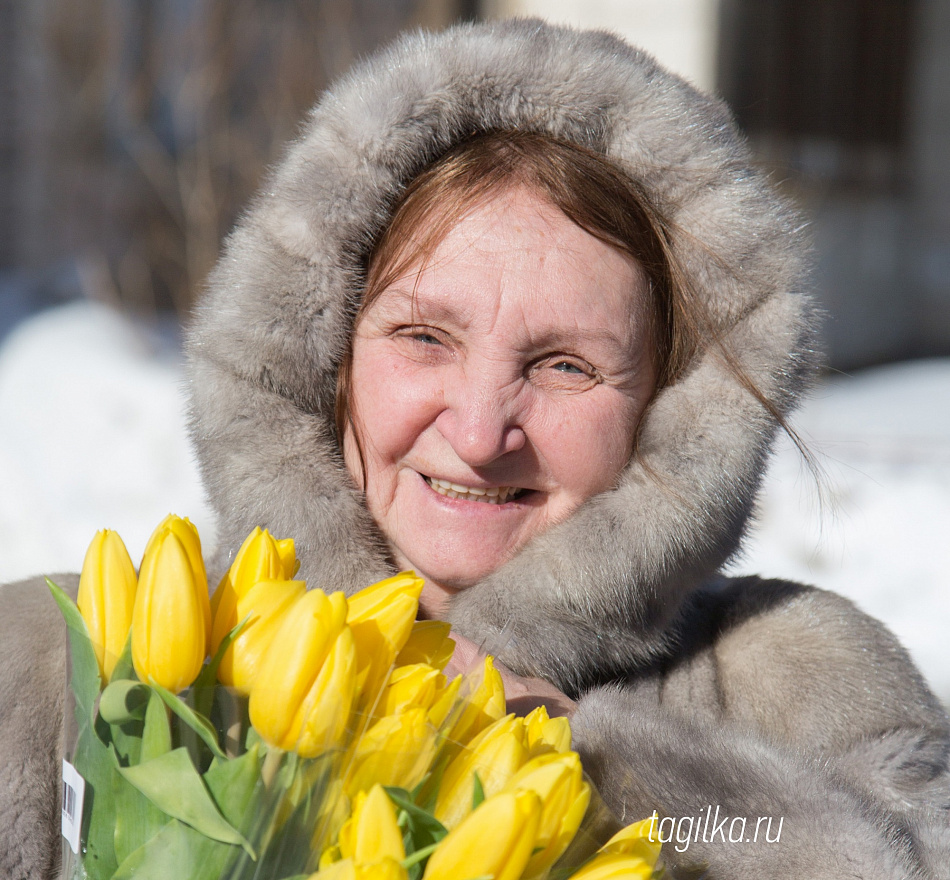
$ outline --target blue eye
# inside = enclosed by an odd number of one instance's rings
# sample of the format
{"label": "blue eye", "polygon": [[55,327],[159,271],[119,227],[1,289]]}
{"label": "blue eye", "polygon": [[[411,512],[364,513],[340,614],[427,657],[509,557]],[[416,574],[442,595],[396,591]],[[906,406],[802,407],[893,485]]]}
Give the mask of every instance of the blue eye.
{"label": "blue eye", "polygon": [[566,361],[562,361],[553,365],[553,369],[562,372],[567,373],[582,374],[584,371],[575,364]]}
{"label": "blue eye", "polygon": [[421,332],[413,334],[413,338],[418,341],[428,345],[441,345],[441,341],[431,334]]}

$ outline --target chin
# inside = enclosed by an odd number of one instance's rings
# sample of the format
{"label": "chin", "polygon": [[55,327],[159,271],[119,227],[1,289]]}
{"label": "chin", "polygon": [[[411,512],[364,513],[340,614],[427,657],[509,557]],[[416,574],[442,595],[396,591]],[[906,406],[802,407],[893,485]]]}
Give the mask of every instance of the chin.
{"label": "chin", "polygon": [[508,558],[500,556],[487,560],[484,552],[467,564],[456,557],[451,560],[427,558],[423,556],[414,562],[401,554],[397,555],[397,563],[403,567],[412,569],[427,582],[436,585],[445,591],[453,594],[470,588],[499,568]]}

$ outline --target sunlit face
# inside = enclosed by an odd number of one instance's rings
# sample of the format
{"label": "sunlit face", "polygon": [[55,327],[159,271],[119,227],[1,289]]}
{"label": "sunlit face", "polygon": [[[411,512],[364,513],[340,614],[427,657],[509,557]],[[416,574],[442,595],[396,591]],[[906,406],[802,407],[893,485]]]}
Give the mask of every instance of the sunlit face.
{"label": "sunlit face", "polygon": [[[367,507],[389,542],[398,566],[414,569],[427,579],[422,607],[437,614],[450,594],[472,585],[505,562],[535,536],[570,516],[586,499],[610,488],[629,458],[637,424],[654,386],[645,274],[633,259],[585,232],[551,204],[520,187],[500,194],[470,212],[449,232],[422,270],[414,269],[388,286],[366,311],[354,334],[351,411],[364,453]],[[345,437],[345,458],[353,478],[360,481],[359,454],[351,431]]]}

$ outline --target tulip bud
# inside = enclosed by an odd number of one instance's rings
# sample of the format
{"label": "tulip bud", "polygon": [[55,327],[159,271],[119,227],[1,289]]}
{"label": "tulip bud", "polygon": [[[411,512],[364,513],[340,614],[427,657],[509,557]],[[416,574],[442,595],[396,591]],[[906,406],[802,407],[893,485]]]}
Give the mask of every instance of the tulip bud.
{"label": "tulip bud", "polygon": [[352,629],[360,662],[358,679],[363,705],[373,703],[386,680],[396,656],[409,637],[418,609],[418,600],[424,582],[411,572],[405,572],[367,587],[351,597],[347,622]]}
{"label": "tulip bud", "polygon": [[291,580],[297,572],[299,568],[299,563],[296,558],[295,549],[295,541],[291,538],[275,540],[282,565],[284,579]]}
{"label": "tulip bud", "polygon": [[540,705],[525,717],[528,747],[531,753],[532,757],[549,752],[563,753],[570,750],[571,742],[571,733],[569,721],[566,717],[549,718],[545,705]]}
{"label": "tulip bud", "polygon": [[637,856],[629,855],[604,853],[596,856],[576,872],[570,876],[570,880],[650,880],[654,875],[654,867]]}
{"label": "tulip bud", "polygon": [[[478,733],[505,716],[506,705],[503,681],[499,672],[494,668],[492,656],[485,658],[481,677],[465,704],[459,716],[454,722],[448,736],[450,741],[466,743]],[[466,677],[466,684],[473,679]]]}
{"label": "tulip bud", "polygon": [[[243,595],[238,598],[231,614],[230,600],[219,605],[214,630],[216,635],[220,626],[227,626],[226,633],[238,622],[248,618],[247,623],[232,642],[223,656],[218,669],[218,679],[223,683],[233,687],[245,694],[249,693],[266,651],[283,622],[287,613],[306,592],[306,586],[303,581],[281,580],[263,580],[254,585]],[[226,615],[230,619],[224,623],[220,622]],[[232,616],[235,622],[227,627]]]}
{"label": "tulip bud", "polygon": [[540,799],[532,790],[499,794],[485,801],[446,836],[429,859],[422,880],[457,880],[461,878],[491,876],[496,880],[517,880],[522,874],[534,847],[541,811]]}
{"label": "tulip bud", "polygon": [[414,664],[395,668],[392,672],[378,704],[375,709],[375,714],[379,716],[397,714],[411,708],[419,708],[430,709],[445,688],[446,679],[439,670],[425,664]]}
{"label": "tulip bud", "polygon": [[131,625],[136,589],[136,575],[130,556],[118,533],[110,530],[101,530],[96,534],[87,551],[80,578],[77,605],[89,631],[103,680],[107,683],[110,679],[116,663],[124,648]]}
{"label": "tulip bud", "polygon": [[581,763],[576,752],[548,753],[532,759],[513,775],[504,791],[533,790],[542,801],[542,813],[536,843],[537,851],[532,855],[526,870],[526,877],[542,876],[565,850],[574,837],[586,812],[590,799],[590,787],[583,779]]}
{"label": "tulip bud", "polygon": [[236,616],[236,606],[239,598],[243,597],[260,580],[289,580],[293,575],[296,564],[292,539],[277,541],[268,532],[257,527],[244,541],[231,566],[222,578],[211,599],[210,608],[214,623],[211,641],[211,652],[216,651],[221,641],[242,618]]}
{"label": "tulip bud", "polygon": [[571,880],[622,880],[622,878],[639,878],[646,880],[653,877],[655,867],[660,854],[661,844],[659,840],[650,840],[650,834],[655,820],[646,819],[626,827],[613,836],[605,845],[600,848],[594,858],[573,875]]}
{"label": "tulip bud", "polygon": [[619,831],[599,849],[600,853],[635,855],[655,865],[660,853],[661,845],[660,841],[651,839],[651,832],[654,827],[655,819],[645,819],[625,827]]}
{"label": "tulip bud", "polygon": [[408,639],[396,658],[397,666],[421,663],[443,670],[454,653],[455,643],[449,636],[450,624],[435,620],[414,621],[414,623]]}
{"label": "tulip bud", "polygon": [[392,802],[382,787],[378,784],[372,787],[369,792],[359,792],[354,799],[352,816],[343,826],[339,834],[339,847],[342,858],[352,858],[357,865],[373,864],[387,858],[400,861],[406,857],[402,832],[397,823],[396,813]]}
{"label": "tulip bud", "polygon": [[345,624],[347,605],[345,597],[339,592],[328,597],[318,589],[305,593],[286,613],[280,626],[264,655],[251,689],[249,707],[251,723],[266,742],[283,749],[297,751],[302,757],[311,757],[339,745],[348,723],[355,690],[356,658],[353,636]]}
{"label": "tulip bud", "polygon": [[441,690],[436,697],[428,712],[429,722],[435,727],[441,729],[445,723],[451,712],[458,702],[458,696],[463,680],[463,675],[458,675]]}
{"label": "tulip bud", "polygon": [[383,717],[369,728],[357,743],[346,787],[347,792],[352,796],[357,792],[370,789],[376,783],[386,786],[392,785],[412,790],[422,779],[436,754],[436,732],[428,721],[425,709],[411,709],[398,715]]}
{"label": "tulip bud", "polygon": [[527,759],[528,754],[525,742],[524,719],[508,715],[477,735],[449,764],[443,775],[433,814],[448,828],[454,827],[472,811],[476,772],[487,797],[500,791]]}
{"label": "tulip bud", "polygon": [[143,555],[143,568],[145,559],[153,550],[164,534],[169,531],[177,537],[185,549],[193,574],[205,624],[205,636],[206,646],[210,644],[211,630],[211,615],[207,576],[202,554],[200,540],[197,529],[188,519],[170,513],[155,529],[150,537]]}
{"label": "tulip bud", "polygon": [[408,880],[408,873],[399,862],[392,859],[386,858],[374,864],[368,865],[357,865],[351,859],[347,859],[333,863],[310,876],[309,880]]}
{"label": "tulip bud", "polygon": [[188,552],[174,530],[168,528],[150,542],[141,567],[132,620],[132,657],[135,670],[141,680],[147,683],[151,677],[160,685],[176,693],[190,685],[198,675],[205,657],[206,633],[202,596],[207,599],[206,583],[198,583]]}

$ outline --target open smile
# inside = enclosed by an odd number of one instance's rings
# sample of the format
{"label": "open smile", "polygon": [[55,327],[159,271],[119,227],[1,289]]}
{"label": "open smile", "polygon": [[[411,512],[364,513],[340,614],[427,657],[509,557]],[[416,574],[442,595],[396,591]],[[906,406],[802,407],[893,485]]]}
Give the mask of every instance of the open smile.
{"label": "open smile", "polygon": [[469,487],[422,474],[424,481],[437,493],[450,498],[499,505],[521,497],[530,490],[522,488],[508,486],[478,487]]}

